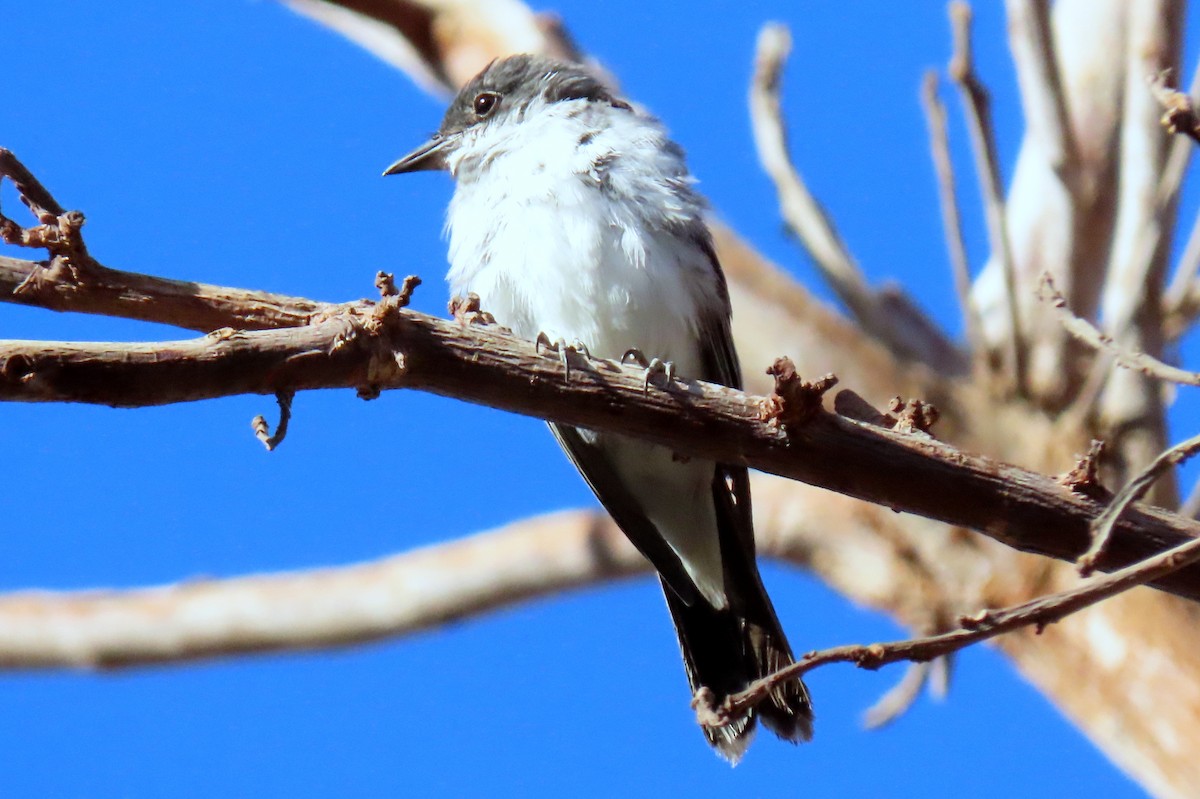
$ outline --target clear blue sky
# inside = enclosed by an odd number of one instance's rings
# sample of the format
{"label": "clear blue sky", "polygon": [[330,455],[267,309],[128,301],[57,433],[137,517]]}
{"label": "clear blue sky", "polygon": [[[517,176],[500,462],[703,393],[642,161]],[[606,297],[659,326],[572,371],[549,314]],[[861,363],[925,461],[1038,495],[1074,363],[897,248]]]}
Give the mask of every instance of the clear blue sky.
{"label": "clear blue sky", "polygon": [[[797,749],[763,736],[735,771],[711,754],[694,726],[670,624],[654,581],[644,579],[563,596],[405,640],[349,650],[107,674],[0,674],[0,796],[613,795],[942,795],[952,792],[981,797],[1136,796],[1141,794],[993,650],[975,647],[961,657],[948,701],[924,700],[886,731],[862,731],[859,714],[901,675],[832,667],[809,678],[819,711],[816,742]],[[6,5],[0,67],[6,79],[0,136],[68,206],[87,212],[90,250],[111,267],[333,300],[370,296],[376,269],[423,275],[417,308],[444,313],[442,211],[452,188],[444,175],[381,180],[380,170],[437,126],[443,105],[355,46],[270,2],[59,2]],[[253,414],[275,414],[270,398],[248,397],[150,410],[11,405],[0,408],[0,445],[7,488],[0,546],[0,589],[129,586],[352,562],[486,529],[527,515],[594,502],[539,422],[416,393],[394,392],[367,404],[347,391],[301,395],[289,440],[268,455],[247,430]],[[717,209],[767,254],[815,289],[814,271],[781,232],[771,187],[757,169],[743,103],[759,23],[776,18],[791,23],[797,43],[786,81],[793,144],[807,177],[873,279],[905,282],[939,321],[958,329],[917,90],[923,69],[946,62],[949,38],[943,3],[700,2],[667,16],[643,1],[572,2],[556,5],[584,48],[605,60],[631,93],[668,121]],[[765,576],[797,649],[892,638],[904,632],[884,617],[857,608],[801,572],[768,565]],[[135,340],[185,337],[170,328],[0,305],[0,338]],[[1001,149],[1009,166],[1019,141],[1020,118],[999,3],[979,3],[978,62],[995,95]],[[957,103],[950,102],[974,263],[986,250]],[[462,441],[476,454],[464,465]]]}

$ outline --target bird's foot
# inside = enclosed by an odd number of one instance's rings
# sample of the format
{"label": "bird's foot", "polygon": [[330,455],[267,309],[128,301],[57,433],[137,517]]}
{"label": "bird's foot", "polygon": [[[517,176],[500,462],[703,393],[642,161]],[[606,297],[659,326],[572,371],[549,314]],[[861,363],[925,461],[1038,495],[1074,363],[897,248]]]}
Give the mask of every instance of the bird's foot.
{"label": "bird's foot", "polygon": [[665,376],[665,388],[669,387],[676,376],[676,369],[673,361],[665,361],[658,358],[647,359],[644,353],[634,347],[625,352],[621,359],[621,363],[625,364],[631,359],[644,368],[643,383],[643,391],[647,393],[653,377],[660,376]]}
{"label": "bird's foot", "polygon": [[588,348],[582,341],[577,340],[571,344],[562,338],[552,341],[546,333],[540,332],[535,340],[535,353],[540,354],[543,348],[548,352],[554,352],[559,355],[559,359],[564,369],[565,380],[569,381],[571,376],[570,354],[580,354],[589,361],[592,357]]}

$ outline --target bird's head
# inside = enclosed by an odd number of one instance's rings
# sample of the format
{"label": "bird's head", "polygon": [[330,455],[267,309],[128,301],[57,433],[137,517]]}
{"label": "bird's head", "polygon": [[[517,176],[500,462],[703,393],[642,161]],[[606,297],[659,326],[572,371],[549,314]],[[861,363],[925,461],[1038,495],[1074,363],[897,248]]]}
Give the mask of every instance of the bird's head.
{"label": "bird's head", "polygon": [[[511,147],[522,129],[532,130],[549,115],[576,113],[592,102],[627,111],[632,109],[596,76],[581,65],[532,54],[521,54],[496,60],[463,87],[449,107],[437,132],[427,141],[388,167],[384,175],[430,170],[447,170],[457,176],[463,163],[479,164]],[[566,106],[562,104],[581,100],[586,102]]]}

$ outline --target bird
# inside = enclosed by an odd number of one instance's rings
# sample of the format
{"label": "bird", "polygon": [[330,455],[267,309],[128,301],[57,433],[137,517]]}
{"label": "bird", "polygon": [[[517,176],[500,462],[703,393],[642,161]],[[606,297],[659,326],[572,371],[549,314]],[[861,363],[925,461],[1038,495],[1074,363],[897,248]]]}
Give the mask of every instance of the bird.
{"label": "bird", "polygon": [[[439,129],[424,143],[387,167],[385,176],[431,170],[448,171],[456,183],[446,216],[450,286],[453,296],[478,295],[481,308],[519,336],[571,348],[591,358],[635,359],[670,382],[675,374],[741,389],[741,370],[732,338],[730,295],[704,218],[707,207],[686,164],[684,152],[657,118],[626,100],[590,67],[531,53],[496,59],[461,89],[446,111]],[[761,579],[756,560],[747,467],[679,456],[670,449],[616,433],[550,423],[554,436],[623,533],[656,569],[676,631],[691,691],[707,687],[717,702],[794,661],[794,656]],[[759,721],[786,742],[812,738],[813,705],[802,680],[780,683],[761,704],[722,726],[701,725],[709,743],[734,765],[743,756]]]}

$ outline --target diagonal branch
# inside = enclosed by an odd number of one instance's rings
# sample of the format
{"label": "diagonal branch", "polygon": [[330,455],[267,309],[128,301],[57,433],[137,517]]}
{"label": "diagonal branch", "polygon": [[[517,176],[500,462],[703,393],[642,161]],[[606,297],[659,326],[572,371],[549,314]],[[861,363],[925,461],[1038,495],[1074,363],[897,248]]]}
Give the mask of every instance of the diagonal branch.
{"label": "diagonal branch", "polygon": [[809,190],[789,156],[780,98],[782,71],[791,46],[790,34],[783,25],[766,25],[759,33],[753,78],[749,98],[751,120],[756,149],[763,168],[775,186],[784,221],[809,253],[825,280],[859,323],[904,359],[926,362],[945,375],[965,372],[964,356],[906,295],[875,292],[870,285],[829,216]]}
{"label": "diagonal branch", "polygon": [[[922,434],[903,433],[818,410],[804,420],[790,415],[797,400],[788,384],[767,405],[762,398],[714,385],[685,380],[645,391],[642,371],[603,360],[572,363],[572,381],[564,381],[561,362],[495,326],[465,325],[399,309],[386,297],[377,304],[362,302],[300,329],[244,332],[224,331],[192,341],[148,344],[62,344],[12,341],[0,343],[0,399],[24,401],[77,401],[129,407],[188,401],[237,394],[354,387],[366,398],[388,388],[415,388],[572,425],[626,433],[670,447],[683,455],[736,462],[901,510],[974,529],[1024,551],[1073,560],[1089,545],[1088,524],[1103,510],[1099,503],[1039,474],[961,451]],[[1100,568],[1110,571],[1149,556],[1200,534],[1200,525],[1149,507],[1124,519]],[[1200,600],[1200,568],[1172,575],[1158,587]]]}
{"label": "diagonal branch", "polygon": [[975,73],[971,40],[972,10],[966,2],[957,0],[949,5],[953,29],[954,51],[949,68],[950,75],[960,89],[969,112],[968,117],[981,192],[984,199],[988,234],[993,255],[999,262],[1002,274],[1010,330],[1007,345],[1009,363],[1013,370],[1012,377],[1017,395],[1023,395],[1028,387],[1026,376],[1026,356],[1017,303],[1017,280],[1007,227],[1004,196],[999,165],[999,158],[991,116],[990,99],[986,88]]}
{"label": "diagonal branch", "polygon": [[1079,157],[1056,53],[1053,28],[1051,24],[1049,0],[1007,0],[1010,47],[1016,69],[1027,127],[1027,135],[1036,137],[1045,151],[1049,163],[1074,195],[1079,191]]}
{"label": "diagonal branch", "polygon": [[929,70],[922,81],[921,98],[929,130],[931,152],[937,177],[940,204],[945,238],[957,295],[972,353],[978,355],[983,352],[985,343],[978,309],[970,296],[971,276],[964,238],[952,159],[950,155],[945,107],[939,96],[937,71]]}
{"label": "diagonal branch", "polygon": [[169,662],[177,663],[238,653],[313,649],[348,645],[411,633],[562,590],[647,571],[649,566],[617,528],[601,514],[568,511],[367,563],[299,572],[257,575],[220,580],[191,580],[168,586],[127,590],[63,592],[31,591],[0,596],[0,668],[113,668]]}
{"label": "diagonal branch", "polygon": [[[740,693],[728,696],[719,708],[713,706],[703,688],[698,691],[694,703],[700,723],[718,726],[725,725],[762,701],[772,689],[789,680],[796,679],[819,666],[840,662],[850,662],[860,667],[874,670],[893,663],[906,661],[925,662],[952,654],[970,645],[1028,626],[1036,626],[1038,631],[1092,605],[1200,561],[1200,538],[1183,544],[1159,555],[1073,589],[1037,598],[1010,608],[983,611],[959,619],[961,628],[931,636],[882,644],[841,646],[805,654],[794,663],[753,683]],[[1112,506],[1118,515],[1127,505],[1115,500]]]}

